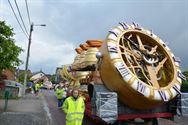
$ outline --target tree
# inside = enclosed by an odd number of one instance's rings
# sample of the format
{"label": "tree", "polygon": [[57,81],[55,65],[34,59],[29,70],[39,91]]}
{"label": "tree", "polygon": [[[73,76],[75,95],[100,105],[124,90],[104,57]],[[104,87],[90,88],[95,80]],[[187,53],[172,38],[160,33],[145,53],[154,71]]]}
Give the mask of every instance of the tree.
{"label": "tree", "polygon": [[[24,83],[24,80],[25,72],[21,72],[18,77],[17,79],[19,83]],[[29,80],[28,76],[27,78],[27,82]]]}
{"label": "tree", "polygon": [[55,77],[56,77],[54,73],[53,76],[52,74],[49,80],[54,84],[55,82]]}
{"label": "tree", "polygon": [[187,84],[188,86],[188,71],[184,71],[183,74],[186,78],[185,82],[184,80],[183,83],[183,84]]}
{"label": "tree", "polygon": [[[25,71],[24,70],[20,70],[19,72],[18,70],[17,77],[16,81],[22,84],[24,84]],[[27,76],[27,81],[29,81],[32,74],[30,70],[28,70],[27,72],[28,78]]]}
{"label": "tree", "polygon": [[186,78],[187,80],[188,78],[188,71],[184,71],[183,73]]}
{"label": "tree", "polygon": [[186,78],[186,80],[183,80],[181,88],[181,92],[186,92],[187,94],[188,90],[188,71],[184,71],[183,74]]}
{"label": "tree", "polygon": [[19,54],[24,50],[22,48],[17,46],[16,44],[15,46],[15,40],[13,38],[14,35],[13,28],[9,27],[11,26],[6,25],[5,21],[0,21],[0,61],[1,59],[0,64],[0,75],[4,69],[13,69],[13,68],[18,66],[23,62],[18,58]]}

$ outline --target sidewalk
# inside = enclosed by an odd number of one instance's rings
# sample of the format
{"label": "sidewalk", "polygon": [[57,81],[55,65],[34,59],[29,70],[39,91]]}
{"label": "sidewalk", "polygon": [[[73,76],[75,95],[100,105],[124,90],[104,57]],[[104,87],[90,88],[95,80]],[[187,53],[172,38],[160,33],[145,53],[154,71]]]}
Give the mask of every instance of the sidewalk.
{"label": "sidewalk", "polygon": [[23,97],[23,98],[16,100],[9,100],[8,103],[7,111],[6,112],[2,112],[2,111],[4,107],[4,100],[1,99],[0,102],[0,125],[13,125],[11,124],[18,125],[51,125],[51,123],[49,118],[47,115],[46,110],[44,104],[45,104],[45,100],[43,96],[39,96],[37,97],[31,94],[28,94]]}

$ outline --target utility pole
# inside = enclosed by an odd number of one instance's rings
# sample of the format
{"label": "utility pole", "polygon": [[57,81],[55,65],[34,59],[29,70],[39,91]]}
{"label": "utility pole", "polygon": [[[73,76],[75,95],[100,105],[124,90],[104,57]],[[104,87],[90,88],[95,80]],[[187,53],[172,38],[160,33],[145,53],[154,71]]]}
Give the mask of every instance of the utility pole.
{"label": "utility pole", "polygon": [[[26,88],[28,73],[28,66],[30,54],[31,41],[32,33],[34,29],[32,28],[35,26],[47,26],[44,24],[38,25],[34,25],[33,22],[30,26],[29,39],[27,53],[26,61],[25,65],[25,69],[24,80],[24,87]],[[25,88],[24,90],[24,95],[25,93]]]}
{"label": "utility pole", "polygon": [[26,88],[27,81],[28,69],[28,65],[30,53],[31,39],[33,28],[33,22],[30,26],[29,39],[28,45],[27,54],[25,66],[25,70],[24,81],[24,85]]}

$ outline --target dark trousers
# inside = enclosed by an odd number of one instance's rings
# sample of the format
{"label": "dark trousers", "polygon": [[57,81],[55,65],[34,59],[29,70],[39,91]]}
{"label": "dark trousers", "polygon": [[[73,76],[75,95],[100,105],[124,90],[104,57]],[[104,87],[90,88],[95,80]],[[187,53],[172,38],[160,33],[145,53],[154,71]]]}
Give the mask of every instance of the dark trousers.
{"label": "dark trousers", "polygon": [[58,99],[58,107],[61,107],[63,104],[63,100],[64,102],[63,97],[62,99]]}

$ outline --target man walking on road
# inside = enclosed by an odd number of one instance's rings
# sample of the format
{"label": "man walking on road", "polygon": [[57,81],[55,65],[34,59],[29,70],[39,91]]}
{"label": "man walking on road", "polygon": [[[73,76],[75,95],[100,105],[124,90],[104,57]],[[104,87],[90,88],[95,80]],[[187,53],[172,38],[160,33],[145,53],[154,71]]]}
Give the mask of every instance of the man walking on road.
{"label": "man walking on road", "polygon": [[85,107],[84,100],[82,97],[79,97],[79,90],[77,89],[73,89],[72,92],[72,96],[68,97],[63,104],[62,108],[63,110],[66,114],[66,125],[82,125],[82,121],[84,116]]}
{"label": "man walking on road", "polygon": [[58,102],[58,108],[61,108],[64,100],[63,99],[64,91],[62,87],[60,86],[59,85],[55,92]]}

